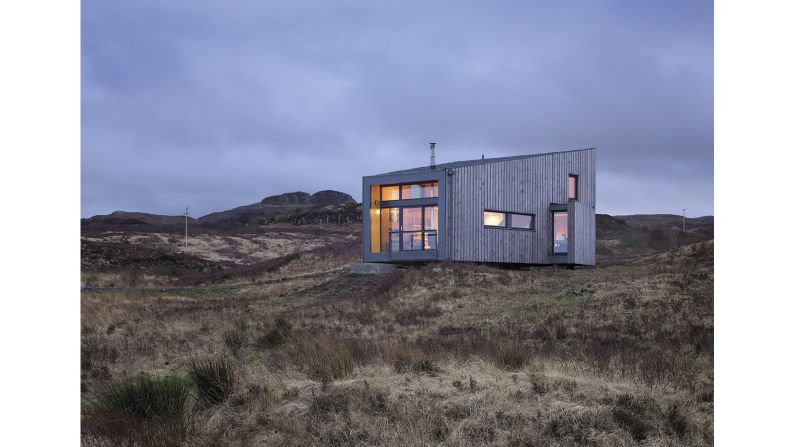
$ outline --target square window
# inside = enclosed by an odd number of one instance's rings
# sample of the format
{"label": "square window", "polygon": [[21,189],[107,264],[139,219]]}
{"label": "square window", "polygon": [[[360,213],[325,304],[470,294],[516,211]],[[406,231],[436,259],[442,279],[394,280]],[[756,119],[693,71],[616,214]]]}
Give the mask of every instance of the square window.
{"label": "square window", "polygon": [[506,214],[502,212],[484,211],[483,216],[484,226],[502,227],[506,227]]}

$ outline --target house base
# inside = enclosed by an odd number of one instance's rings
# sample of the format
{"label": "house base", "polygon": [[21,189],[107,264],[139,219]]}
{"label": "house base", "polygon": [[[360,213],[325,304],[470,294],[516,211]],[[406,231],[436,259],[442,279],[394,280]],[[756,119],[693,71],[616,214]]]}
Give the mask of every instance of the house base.
{"label": "house base", "polygon": [[351,274],[370,275],[376,275],[387,274],[396,270],[396,266],[392,264],[382,263],[351,263]]}

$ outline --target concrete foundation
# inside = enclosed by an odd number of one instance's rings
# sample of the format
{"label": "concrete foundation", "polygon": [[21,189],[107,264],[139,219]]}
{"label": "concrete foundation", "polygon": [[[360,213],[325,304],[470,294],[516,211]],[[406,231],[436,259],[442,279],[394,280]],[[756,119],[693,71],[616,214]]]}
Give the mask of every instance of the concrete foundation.
{"label": "concrete foundation", "polygon": [[396,269],[395,265],[383,263],[351,263],[351,274],[367,274],[374,275],[387,274],[392,272]]}

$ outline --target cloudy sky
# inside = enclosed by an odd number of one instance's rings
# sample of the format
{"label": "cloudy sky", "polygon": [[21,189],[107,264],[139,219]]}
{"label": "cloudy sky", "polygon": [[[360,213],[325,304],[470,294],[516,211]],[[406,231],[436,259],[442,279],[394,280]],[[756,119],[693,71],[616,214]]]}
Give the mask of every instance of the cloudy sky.
{"label": "cloudy sky", "polygon": [[361,176],[428,164],[428,141],[437,141],[437,162],[591,147],[597,147],[597,213],[677,213],[687,206],[689,216],[713,214],[713,2],[698,0],[633,1],[318,1],[82,0],[82,95],[81,214],[85,217],[123,209],[177,215],[189,205],[194,216],[259,201],[266,196],[291,191],[342,190],[361,200]]}

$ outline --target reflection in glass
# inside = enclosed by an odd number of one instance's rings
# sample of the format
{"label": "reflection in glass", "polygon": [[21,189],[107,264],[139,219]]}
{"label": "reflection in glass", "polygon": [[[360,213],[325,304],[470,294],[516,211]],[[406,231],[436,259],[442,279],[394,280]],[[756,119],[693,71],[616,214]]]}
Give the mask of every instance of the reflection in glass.
{"label": "reflection in glass", "polygon": [[511,215],[511,228],[530,229],[534,229],[534,215],[519,214],[513,213]]}
{"label": "reflection in glass", "polygon": [[408,207],[403,208],[402,223],[403,241],[402,250],[422,250],[422,207]]}
{"label": "reflection in glass", "polygon": [[383,201],[396,200],[400,200],[399,193],[399,186],[383,186],[381,189],[381,200]]}
{"label": "reflection in glass", "polygon": [[438,215],[438,206],[430,206],[428,207],[424,207],[424,227],[425,233],[423,246],[425,250],[433,250],[437,249],[437,245]]}
{"label": "reflection in glass", "polygon": [[[399,250],[399,208],[383,208],[381,211],[381,235],[382,251],[386,252],[387,250],[395,251]],[[397,234],[398,238],[398,242],[395,241],[393,235]]]}
{"label": "reflection in glass", "polygon": [[484,225],[488,226],[492,226],[505,227],[506,225],[506,218],[505,213],[489,211],[484,211]]}
{"label": "reflection in glass", "polygon": [[418,184],[405,184],[401,186],[401,200],[413,199],[422,198],[421,190],[421,186]]}
{"label": "reflection in glass", "polygon": [[554,241],[553,253],[568,253],[568,212],[553,212],[553,243]]}
{"label": "reflection in glass", "polygon": [[569,175],[568,180],[568,198],[571,199],[577,199],[577,176],[575,175]]}
{"label": "reflection in glass", "polygon": [[422,198],[433,198],[438,197],[438,182],[431,182],[427,183],[423,183],[421,186],[422,188]]}

